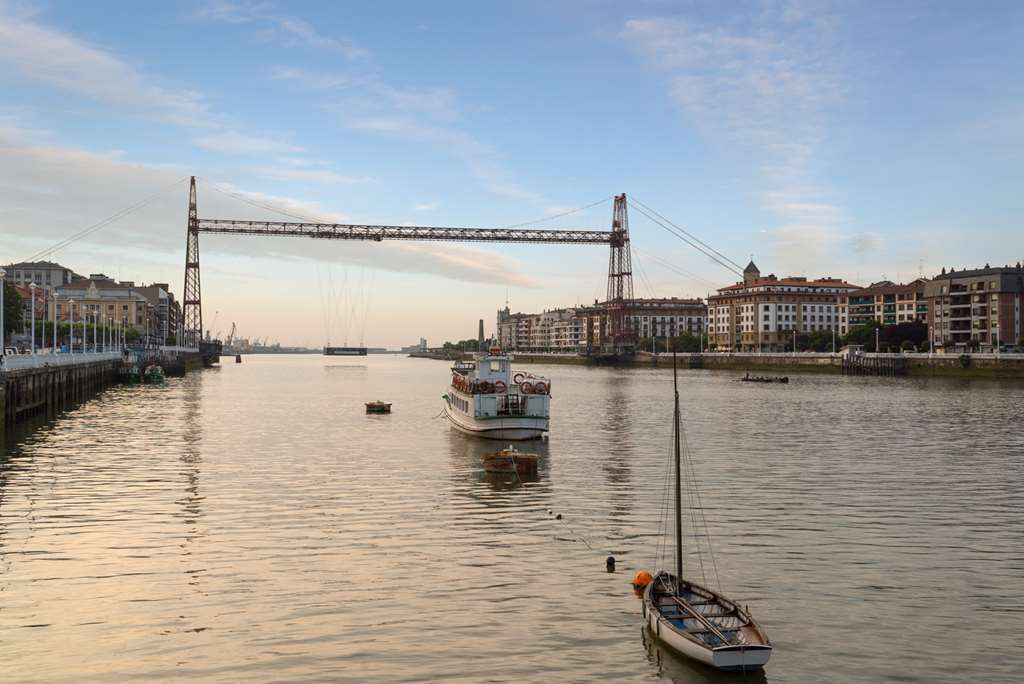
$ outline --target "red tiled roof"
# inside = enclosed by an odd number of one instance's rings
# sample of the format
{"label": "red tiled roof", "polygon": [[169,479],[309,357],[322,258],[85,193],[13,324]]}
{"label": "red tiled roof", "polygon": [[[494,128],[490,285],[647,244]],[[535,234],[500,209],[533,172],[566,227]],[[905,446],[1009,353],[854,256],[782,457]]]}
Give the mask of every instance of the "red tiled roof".
{"label": "red tiled roof", "polygon": [[827,279],[809,280],[801,278],[777,278],[769,276],[756,279],[749,283],[741,282],[718,289],[718,292],[725,292],[765,286],[817,287],[824,287],[841,288],[854,290],[861,289],[861,286],[851,284],[839,279]]}

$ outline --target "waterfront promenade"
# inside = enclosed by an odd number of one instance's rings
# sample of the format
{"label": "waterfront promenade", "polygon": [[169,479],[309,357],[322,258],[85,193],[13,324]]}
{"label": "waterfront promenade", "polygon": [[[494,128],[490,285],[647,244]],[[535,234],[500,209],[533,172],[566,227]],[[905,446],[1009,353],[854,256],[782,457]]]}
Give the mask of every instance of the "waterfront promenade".
{"label": "waterfront promenade", "polygon": [[113,350],[78,353],[46,353],[0,356],[0,417],[0,444],[5,437],[7,430],[17,428],[24,423],[40,417],[52,417],[117,382],[122,365],[126,362],[146,365],[153,363],[161,366],[168,375],[184,375],[187,370],[195,370],[202,366],[199,350],[187,347],[164,346],[141,350]]}
{"label": "waterfront promenade", "polygon": [[[905,375],[920,376],[981,377],[1024,379],[1024,354],[1008,353],[941,354],[915,353],[910,354],[862,353],[855,357],[866,362],[892,363],[905,367]],[[676,358],[682,367],[699,368],[714,370],[757,370],[778,372],[842,374],[845,355],[840,353],[799,352],[795,353],[720,353],[716,352],[690,353],[679,352]],[[588,357],[573,353],[513,352],[516,363],[530,364],[539,363],[589,365]],[[641,351],[631,358],[620,363],[621,367],[671,367],[672,353],[653,354]],[[444,360],[470,360],[474,353],[436,350],[427,352],[413,352],[411,357]]]}

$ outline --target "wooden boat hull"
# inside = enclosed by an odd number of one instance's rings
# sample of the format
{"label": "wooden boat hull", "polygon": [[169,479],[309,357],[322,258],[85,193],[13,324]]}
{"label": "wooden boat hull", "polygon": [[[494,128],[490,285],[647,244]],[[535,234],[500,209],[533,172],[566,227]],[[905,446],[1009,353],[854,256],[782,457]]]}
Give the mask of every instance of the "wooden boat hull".
{"label": "wooden boat hull", "polygon": [[465,416],[454,410],[445,401],[444,412],[453,428],[465,434],[477,437],[510,441],[520,441],[536,439],[540,438],[548,429],[549,420],[545,418],[515,417],[490,418],[478,420]]}
{"label": "wooden boat hull", "polygon": [[715,607],[732,607],[748,623],[738,630],[745,633],[750,643],[710,646],[678,626],[692,620],[673,619],[655,605],[655,579],[645,590],[643,599],[645,620],[649,628],[659,641],[680,654],[701,662],[717,669],[728,671],[744,671],[761,669],[767,664],[773,648],[754,620],[731,601],[717,593],[688,581],[684,584],[715,599]]}

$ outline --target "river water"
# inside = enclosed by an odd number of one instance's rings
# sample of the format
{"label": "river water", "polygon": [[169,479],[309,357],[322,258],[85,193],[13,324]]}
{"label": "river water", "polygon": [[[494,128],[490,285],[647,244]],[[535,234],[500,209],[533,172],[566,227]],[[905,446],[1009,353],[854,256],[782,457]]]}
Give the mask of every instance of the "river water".
{"label": "river water", "polygon": [[[629,581],[636,569],[654,569],[671,437],[671,371],[529,366],[554,379],[550,441],[527,444],[543,458],[537,481],[510,481],[483,473],[479,455],[498,446],[455,434],[438,415],[448,371],[444,362],[393,357],[250,356],[160,386],[115,387],[7,447],[0,468],[0,680],[16,682],[147,681],[623,682],[628,681],[911,682],[1016,681],[1024,664],[1018,633],[1024,622],[1024,383],[796,375],[788,386],[747,384],[728,371],[681,371],[680,386],[687,435],[698,476],[721,587],[756,614],[777,648],[763,675],[723,675],[668,654],[646,635]],[[391,416],[366,416],[361,403],[378,398],[395,402]],[[711,563],[687,549],[688,575]],[[608,553],[619,559],[616,573],[604,571]]]}

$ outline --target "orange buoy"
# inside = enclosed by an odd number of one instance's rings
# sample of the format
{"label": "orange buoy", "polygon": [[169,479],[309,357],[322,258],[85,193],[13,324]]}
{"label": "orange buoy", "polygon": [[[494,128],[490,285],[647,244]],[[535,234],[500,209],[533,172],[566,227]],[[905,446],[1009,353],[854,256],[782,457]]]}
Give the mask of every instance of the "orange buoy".
{"label": "orange buoy", "polygon": [[637,572],[633,579],[632,584],[635,591],[642,591],[654,580],[650,573],[644,570],[642,570]]}

